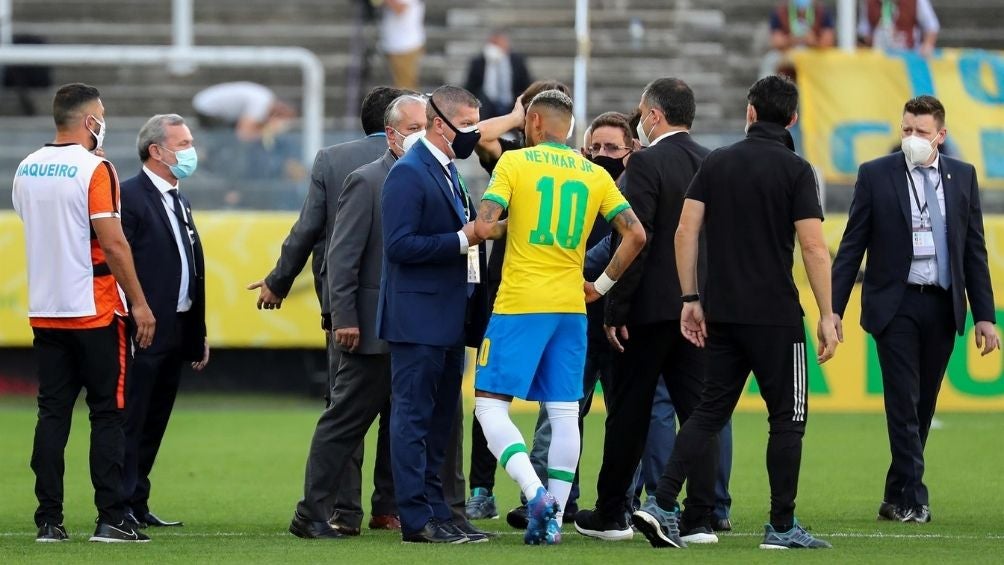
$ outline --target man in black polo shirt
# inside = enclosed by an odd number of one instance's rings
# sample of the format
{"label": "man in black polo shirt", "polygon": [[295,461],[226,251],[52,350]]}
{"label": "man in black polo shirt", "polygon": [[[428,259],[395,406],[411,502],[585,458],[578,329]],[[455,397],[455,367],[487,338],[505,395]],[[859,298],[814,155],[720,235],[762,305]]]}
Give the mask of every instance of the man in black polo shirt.
{"label": "man in black polo shirt", "polygon": [[[785,78],[770,76],[757,81],[748,92],[747,139],[709,154],[689,187],[676,237],[676,256],[682,294],[681,333],[696,346],[707,348],[707,373],[701,402],[682,427],[654,500],[632,515],[633,523],[655,547],[684,547],[675,510],[682,483],[703,459],[714,456],[707,448],[731,416],[752,370],[768,409],[770,433],[767,449],[767,467],[771,489],[770,521],[766,526],[761,549],[824,548],[831,544],[813,537],[796,522],[794,510],[807,410],[806,343],[802,311],[792,275],[794,240],[797,234],[809,280],[819,311],[817,362],[823,363],[833,356],[838,341],[830,293],[830,259],[821,228],[822,212],[811,165],[794,153],[792,139],[786,128],[795,124],[798,93],[795,85]],[[703,226],[707,248],[707,275],[705,296],[698,296],[697,275],[698,236]]]}

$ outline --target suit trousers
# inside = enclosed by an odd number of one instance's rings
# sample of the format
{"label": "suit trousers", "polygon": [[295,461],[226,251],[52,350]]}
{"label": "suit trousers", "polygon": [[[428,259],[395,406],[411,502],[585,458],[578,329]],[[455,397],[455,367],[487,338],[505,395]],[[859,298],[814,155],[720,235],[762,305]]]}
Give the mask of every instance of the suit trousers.
{"label": "suit trousers", "polygon": [[929,504],[928,490],[923,480],[925,466],[924,451],[944,374],[955,343],[952,299],[949,292],[925,287],[922,293],[915,287],[908,287],[897,312],[883,331],[874,336],[881,368],[888,433],[892,460],[887,474],[884,495],[885,502],[910,507]]}
{"label": "suit trousers", "polygon": [[[393,489],[392,480],[385,471],[389,468],[389,438],[387,422],[390,410],[390,354],[367,355],[341,352],[339,365],[333,384],[330,403],[319,419],[312,440],[305,472],[304,497],[296,508],[301,515],[313,521],[326,521],[333,518],[343,525],[360,528],[363,511],[359,508],[360,490],[359,468],[355,466],[355,455],[361,456],[361,447],[371,425],[379,417],[382,424],[378,433],[378,445],[374,476],[373,514],[396,514],[393,497],[389,496]],[[346,493],[354,495],[355,510],[336,505],[347,501]]]}
{"label": "suit trousers", "polygon": [[[742,394],[751,371],[756,380],[768,411],[769,434],[766,461],[771,493],[770,523],[779,531],[789,530],[793,521],[807,411],[805,331],[803,326],[769,326],[713,323],[708,323],[708,337],[706,341],[707,367],[704,389],[698,406],[680,428],[672,454],[658,485],[656,495],[659,506],[670,509],[676,502],[684,481],[697,479],[700,473],[706,473],[706,461],[716,458],[719,448],[711,441],[727,424]],[[670,389],[673,400],[677,401],[677,395]]]}
{"label": "suit trousers", "polygon": [[[606,518],[620,520],[630,508],[635,473],[645,449],[657,381],[662,376],[682,426],[687,421],[697,406],[704,386],[706,357],[704,352],[686,341],[680,333],[678,320],[656,323],[630,326],[631,338],[623,343],[625,351],[614,358],[614,376],[606,393],[607,413],[603,460],[597,484],[597,510]],[[688,523],[701,524],[709,521],[715,502],[715,482],[718,454],[718,429],[707,438],[710,456],[699,459],[688,484],[689,497],[683,517]]]}
{"label": "suit trousers", "polygon": [[126,440],[123,490],[127,507],[140,520],[148,512],[151,487],[149,476],[155,461],[171,415],[180,384],[180,377],[184,362],[180,347],[182,342],[183,314],[178,314],[174,320],[158,321],[159,331],[172,332],[168,349],[153,354],[140,348],[135,351],[127,391],[128,400],[125,415],[125,432]]}
{"label": "suit trousers", "polygon": [[122,482],[125,438],[123,430],[124,387],[129,357],[124,319],[116,318],[111,325],[103,328],[75,330],[34,328],[34,351],[38,368],[38,419],[35,431],[31,465],[36,477],[35,492],[39,504],[35,514],[35,524],[63,524],[63,498],[64,451],[69,437],[73,408],[81,389],[85,389],[91,427],[89,460],[91,480],[95,490],[94,501],[100,521],[118,524],[123,519]]}
{"label": "suit trousers", "polygon": [[458,403],[450,433],[450,438],[442,468],[440,472],[445,500],[450,509],[455,520],[466,521],[465,505],[466,501],[466,483],[463,465],[464,459],[463,430],[464,422],[463,397],[461,392],[458,396]]}
{"label": "suit trousers", "polygon": [[442,481],[440,475],[450,443],[451,430],[454,424],[460,390],[465,354],[463,346],[447,347],[405,343],[391,343],[392,390],[391,413],[391,450],[395,492],[404,535],[417,533],[431,520],[448,521],[452,516],[451,509],[445,499]]}
{"label": "suit trousers", "polygon": [[[345,469],[334,487],[334,509],[330,519],[343,525],[357,528],[361,526],[363,516],[362,497],[362,469],[365,446],[364,440],[352,455]],[[379,411],[377,449],[373,475],[374,487],[371,497],[371,516],[397,514],[396,503],[394,498],[392,473],[390,465],[389,430],[389,405]],[[327,339],[329,368],[328,375],[328,387],[325,395],[326,407],[330,407],[336,386],[336,380],[341,359],[341,351],[331,337],[331,332],[326,332]],[[351,387],[339,387],[337,390],[351,392]]]}

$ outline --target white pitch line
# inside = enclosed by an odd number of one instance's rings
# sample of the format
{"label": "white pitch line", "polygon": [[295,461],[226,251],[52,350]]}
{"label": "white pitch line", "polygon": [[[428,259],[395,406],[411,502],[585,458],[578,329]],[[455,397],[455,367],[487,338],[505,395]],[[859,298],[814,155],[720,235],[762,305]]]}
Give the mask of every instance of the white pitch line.
{"label": "white pitch line", "polygon": [[[1004,540],[1004,534],[966,535],[943,534],[935,533],[924,534],[866,533],[833,532],[815,534],[823,538],[869,539],[912,539],[916,540],[935,539],[960,540]],[[199,538],[284,537],[292,536],[287,532],[261,533],[231,532],[157,532],[152,536],[156,539],[175,538]],[[762,537],[762,533],[746,532],[721,533],[721,538],[738,537]],[[30,537],[36,533],[25,531],[23,532],[0,532],[0,538],[19,537]],[[522,532],[513,531],[511,532],[493,532],[500,536],[523,536]],[[639,535],[637,539],[644,539]]]}

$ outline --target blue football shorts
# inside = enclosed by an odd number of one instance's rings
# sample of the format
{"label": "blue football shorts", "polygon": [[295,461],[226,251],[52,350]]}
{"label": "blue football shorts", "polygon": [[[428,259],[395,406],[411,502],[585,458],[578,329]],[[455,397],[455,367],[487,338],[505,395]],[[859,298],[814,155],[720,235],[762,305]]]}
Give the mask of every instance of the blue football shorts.
{"label": "blue football shorts", "polygon": [[586,334],[587,320],[583,313],[496,314],[490,319],[485,336],[478,353],[475,381],[476,390],[534,401],[569,402],[583,398],[583,375],[586,352]]}

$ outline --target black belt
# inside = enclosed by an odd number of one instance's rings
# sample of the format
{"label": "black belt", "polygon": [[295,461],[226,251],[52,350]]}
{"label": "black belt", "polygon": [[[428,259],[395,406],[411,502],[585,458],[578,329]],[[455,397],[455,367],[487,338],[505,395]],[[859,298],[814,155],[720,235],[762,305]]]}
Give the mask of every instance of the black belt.
{"label": "black belt", "polygon": [[911,284],[907,284],[907,288],[916,292],[922,293],[935,293],[944,294],[949,291],[938,285],[929,285]]}
{"label": "black belt", "polygon": [[112,273],[110,268],[107,263],[99,263],[93,265],[93,276],[98,277],[111,275]]}

